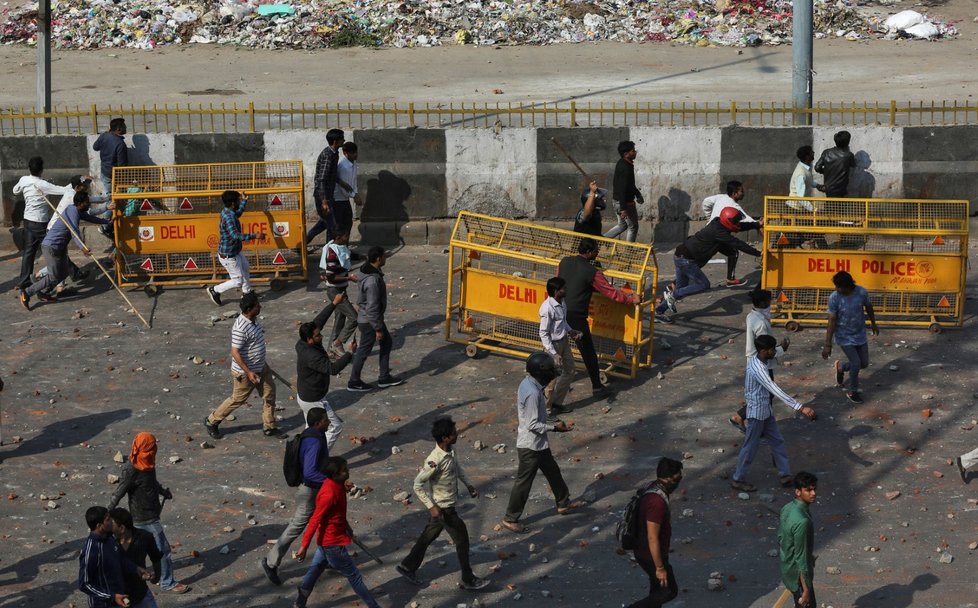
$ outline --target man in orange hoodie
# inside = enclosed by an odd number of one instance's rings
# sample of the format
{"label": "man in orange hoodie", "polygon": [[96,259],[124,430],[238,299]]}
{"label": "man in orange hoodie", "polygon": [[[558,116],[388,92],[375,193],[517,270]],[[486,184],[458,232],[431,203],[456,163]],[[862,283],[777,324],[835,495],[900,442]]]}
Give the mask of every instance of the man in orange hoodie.
{"label": "man in orange hoodie", "polygon": [[303,561],[314,534],[318,545],[311,564],[298,588],[298,594],[292,608],[304,608],[319,576],[328,568],[334,569],[346,577],[357,594],[369,608],[380,608],[364,581],[346,548],[352,541],[352,531],[347,520],[347,508],[346,483],[349,478],[348,464],[344,458],[330,457],[324,472],[327,478],[317,494],[315,511],[305,531],[300,549],[295,556],[297,561]]}

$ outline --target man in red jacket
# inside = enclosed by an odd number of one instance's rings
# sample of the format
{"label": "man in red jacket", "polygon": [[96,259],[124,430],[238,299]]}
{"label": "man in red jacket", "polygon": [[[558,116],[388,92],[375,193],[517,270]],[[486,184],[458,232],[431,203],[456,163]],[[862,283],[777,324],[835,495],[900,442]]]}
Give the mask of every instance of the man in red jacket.
{"label": "man in red jacket", "polygon": [[318,578],[328,567],[346,576],[354,590],[369,608],[380,608],[364,582],[358,569],[347,551],[346,546],[352,543],[352,531],[347,520],[347,500],[345,482],[350,478],[346,459],[331,456],[324,471],[327,478],[317,494],[315,511],[304,534],[300,550],[294,555],[297,561],[302,561],[315,534],[318,546],[311,564],[298,588],[298,594],[292,608],[304,608]]}

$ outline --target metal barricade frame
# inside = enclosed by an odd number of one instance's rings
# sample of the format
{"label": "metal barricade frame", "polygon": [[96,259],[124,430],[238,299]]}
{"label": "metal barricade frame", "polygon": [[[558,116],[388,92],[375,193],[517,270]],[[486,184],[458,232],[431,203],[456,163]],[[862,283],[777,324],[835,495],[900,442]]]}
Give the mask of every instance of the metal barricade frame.
{"label": "metal barricade frame", "polygon": [[937,333],[945,326],[961,326],[963,322],[969,229],[968,200],[888,199],[765,196],[761,287],[771,290],[774,296],[772,321],[794,331],[801,324],[823,325],[827,323],[828,298],[834,290],[831,280],[836,271],[848,271],[870,294],[878,324],[894,326],[925,326]]}
{"label": "metal barricade frame", "polygon": [[[468,357],[475,357],[482,349],[522,357],[542,348],[539,336],[539,306],[547,296],[545,286],[547,280],[555,275],[562,257],[576,254],[581,238],[593,238],[601,247],[598,260],[608,281],[624,290],[644,294],[639,305],[618,304],[597,293],[593,295],[589,320],[596,349],[603,366],[602,375],[634,379],[639,369],[651,366],[653,323],[649,311],[654,304],[657,273],[654,250],[651,245],[597,237],[520,221],[463,211],[457,217],[450,243],[444,338],[448,341],[465,345]],[[584,368],[574,348],[579,370]]]}

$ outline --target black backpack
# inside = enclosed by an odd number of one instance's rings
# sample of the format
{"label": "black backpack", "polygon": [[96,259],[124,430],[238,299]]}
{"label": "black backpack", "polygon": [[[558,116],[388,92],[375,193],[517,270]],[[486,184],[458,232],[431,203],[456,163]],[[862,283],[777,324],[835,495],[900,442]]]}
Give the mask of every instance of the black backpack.
{"label": "black backpack", "polygon": [[641,500],[646,494],[654,492],[656,486],[654,482],[642,488],[638,489],[628,502],[621,519],[618,523],[616,528],[615,535],[621,549],[625,551],[633,551],[642,535],[639,528],[639,512]]}
{"label": "black backpack", "polygon": [[303,473],[300,455],[300,447],[303,437],[301,433],[295,435],[286,442],[283,466],[283,470],[286,482],[289,487],[296,487],[302,484],[303,480]]}

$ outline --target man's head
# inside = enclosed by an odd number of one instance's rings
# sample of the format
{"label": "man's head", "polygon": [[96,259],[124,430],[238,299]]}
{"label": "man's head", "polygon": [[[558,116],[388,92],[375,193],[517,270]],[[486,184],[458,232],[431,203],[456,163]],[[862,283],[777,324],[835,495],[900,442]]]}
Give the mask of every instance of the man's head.
{"label": "man's head", "polygon": [[588,238],[582,238],[578,246],[578,253],[587,259],[592,260],[597,257],[599,248],[598,244],[594,239]]}
{"label": "man's head", "polygon": [[79,211],[86,211],[90,206],[90,198],[88,192],[84,190],[79,190],[81,191],[76,191],[73,197],[73,203],[75,207],[79,209]]}
{"label": "man's head", "polygon": [[71,176],[70,183],[73,189],[77,192],[84,190],[88,191],[87,190],[91,183],[91,180],[87,179],[83,176],[79,175]]}
{"label": "man's head", "polygon": [[767,361],[775,357],[777,345],[776,339],[772,336],[764,334],[757,337],[754,341],[754,345],[757,351],[757,357],[763,361]]}
{"label": "man's head", "polygon": [[533,353],[527,358],[526,367],[527,373],[543,386],[547,386],[551,381],[559,375],[553,357],[544,351],[538,351]]}
{"label": "man's head", "polygon": [[343,144],[345,140],[343,131],[339,129],[330,129],[326,135],[327,144],[335,150],[340,148]]}
{"label": "man's head", "polygon": [[741,201],[744,197],[744,190],[742,182],[735,180],[727,181],[726,188],[726,192],[729,197],[736,201]]}
{"label": "man's head", "polygon": [[851,134],[847,131],[843,130],[834,134],[833,138],[835,143],[837,147],[842,148],[846,148],[849,146],[851,139]]}
{"label": "man's head", "polygon": [[801,471],[795,475],[794,481],[795,491],[795,497],[809,505],[815,502],[817,495],[817,477],[812,473]]}
{"label": "man's head", "polygon": [[321,328],[313,322],[305,322],[300,325],[299,330],[299,339],[311,345],[321,344],[322,340]]}
{"label": "man's head", "polygon": [[637,155],[636,147],[634,142],[625,140],[619,143],[617,149],[620,156],[626,160],[631,161],[635,159]]}
{"label": "man's head", "polygon": [[120,117],[121,118],[115,118],[110,121],[110,131],[119,135],[125,135],[127,132],[127,127],[124,119]]}
{"label": "man's head", "polygon": [[93,506],[87,509],[85,516],[87,525],[91,531],[101,535],[111,534],[113,531],[113,524],[106,508],[101,506]]}
{"label": "man's head", "polygon": [[347,159],[351,161],[356,161],[358,157],[358,146],[353,142],[345,142],[342,146],[343,152]]}
{"label": "man's head", "polygon": [[32,176],[39,176],[43,173],[44,167],[44,162],[42,157],[33,157],[28,160],[28,167],[29,171]]}
{"label": "man's head", "polygon": [[682,462],[666,457],[661,457],[658,463],[656,472],[658,484],[667,494],[671,494],[679,485],[683,477],[682,471],[683,467]]}
{"label": "man's head", "polygon": [[807,165],[809,165],[814,161],[815,155],[813,147],[809,145],[805,145],[797,149],[796,155],[799,160]]}
{"label": "man's head", "polygon": [[432,436],[437,443],[441,446],[449,446],[454,445],[457,441],[458,436],[455,424],[451,417],[443,416],[433,420],[431,432]]}
{"label": "man's head", "polygon": [[125,537],[128,533],[132,531],[134,527],[132,516],[128,510],[120,507],[116,507],[107,513],[113,523],[113,532],[117,539]]}
{"label": "man's head", "polygon": [[377,246],[373,246],[368,250],[367,257],[367,262],[379,269],[383,267],[386,263],[386,252],[383,247]]}
{"label": "man's head", "polygon": [[832,279],[835,289],[839,293],[844,296],[846,296],[852,293],[856,285],[852,275],[845,271],[840,271],[835,274]]}
{"label": "man's head", "polygon": [[552,277],[547,281],[546,288],[547,294],[560,302],[566,293],[566,282],[564,278],[560,277]]}
{"label": "man's head", "polygon": [[342,483],[349,479],[349,471],[347,462],[344,458],[334,456],[329,458],[324,469],[324,475],[328,478],[338,483]]}
{"label": "man's head", "polygon": [[329,418],[325,409],[321,407],[314,407],[309,409],[306,415],[306,422],[309,427],[321,432],[325,432],[328,428],[330,424]]}
{"label": "man's head", "polygon": [[252,291],[242,295],[239,305],[242,313],[244,315],[250,319],[254,319],[261,311],[261,305],[258,297],[256,293]]}
{"label": "man's head", "polygon": [[770,307],[772,300],[772,295],[771,291],[763,289],[755,289],[749,293],[754,308],[761,309],[766,309]]}
{"label": "man's head", "polygon": [[227,190],[222,193],[221,198],[224,207],[234,210],[238,207],[239,203],[242,198],[240,192],[232,190]]}
{"label": "man's head", "polygon": [[740,223],[743,219],[743,213],[732,207],[726,207],[720,211],[719,218],[718,218],[722,226],[731,232],[740,232]]}

